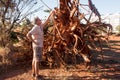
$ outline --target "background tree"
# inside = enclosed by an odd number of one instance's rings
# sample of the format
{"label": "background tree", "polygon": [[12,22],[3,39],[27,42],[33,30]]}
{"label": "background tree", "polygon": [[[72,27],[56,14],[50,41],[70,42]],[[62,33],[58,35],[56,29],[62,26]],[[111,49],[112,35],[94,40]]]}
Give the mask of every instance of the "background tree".
{"label": "background tree", "polygon": [[0,42],[2,43],[1,46],[5,47],[7,44],[11,42],[10,36],[12,31],[16,28],[16,24],[17,26],[23,19],[32,14],[36,12],[42,8],[42,6],[35,8],[33,7],[35,7],[37,3],[36,0],[0,0]]}

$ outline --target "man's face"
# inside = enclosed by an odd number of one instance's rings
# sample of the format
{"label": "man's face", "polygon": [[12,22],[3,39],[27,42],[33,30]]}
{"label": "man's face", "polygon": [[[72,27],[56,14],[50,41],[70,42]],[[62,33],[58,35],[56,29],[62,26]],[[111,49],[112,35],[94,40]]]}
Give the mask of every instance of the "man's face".
{"label": "man's face", "polygon": [[37,23],[36,21],[37,25],[40,25],[42,23],[40,19],[37,19]]}

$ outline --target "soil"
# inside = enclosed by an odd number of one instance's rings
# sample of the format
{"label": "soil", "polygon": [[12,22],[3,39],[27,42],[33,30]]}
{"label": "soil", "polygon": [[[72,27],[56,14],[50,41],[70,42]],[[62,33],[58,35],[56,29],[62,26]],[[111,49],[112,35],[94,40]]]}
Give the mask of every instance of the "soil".
{"label": "soil", "polygon": [[[68,66],[68,68],[67,69],[63,68],[56,68],[52,69],[48,68],[40,68],[39,74],[41,75],[40,78],[40,80],[82,80],[91,79],[95,80],[93,79],[102,80],[120,80],[120,36],[110,36],[110,47],[112,48],[110,48],[103,46],[105,47],[103,53],[104,60],[103,58],[103,60],[99,59],[102,57],[98,57],[92,61],[94,63],[92,64],[90,69],[86,69],[85,65],[82,64],[84,63],[77,64],[76,67],[72,66],[73,65]],[[10,71],[1,75],[0,76],[0,80],[33,80],[35,79],[31,76],[32,70],[31,72],[31,67],[30,65],[26,67],[21,67],[17,68],[13,67]]]}

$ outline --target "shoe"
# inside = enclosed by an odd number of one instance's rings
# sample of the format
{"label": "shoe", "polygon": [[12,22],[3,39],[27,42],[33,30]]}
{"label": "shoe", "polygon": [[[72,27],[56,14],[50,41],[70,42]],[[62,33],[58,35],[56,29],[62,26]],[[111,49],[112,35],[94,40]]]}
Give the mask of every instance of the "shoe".
{"label": "shoe", "polygon": [[32,77],[35,77],[35,74],[32,74]]}
{"label": "shoe", "polygon": [[44,80],[42,76],[40,75],[36,75],[35,78],[35,80]]}
{"label": "shoe", "polygon": [[35,80],[39,80],[39,76],[35,76]]}

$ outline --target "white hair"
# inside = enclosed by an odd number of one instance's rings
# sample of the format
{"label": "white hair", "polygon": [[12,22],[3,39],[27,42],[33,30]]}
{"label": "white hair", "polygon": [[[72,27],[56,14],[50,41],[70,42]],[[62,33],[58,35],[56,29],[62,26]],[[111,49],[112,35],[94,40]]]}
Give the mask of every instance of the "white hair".
{"label": "white hair", "polygon": [[34,24],[36,24],[37,20],[41,18],[37,17],[34,17]]}

